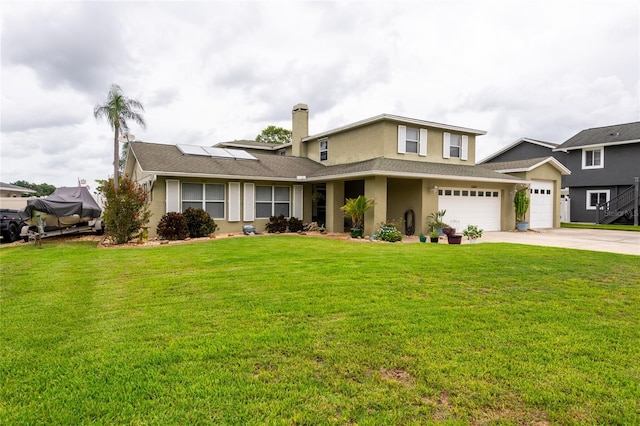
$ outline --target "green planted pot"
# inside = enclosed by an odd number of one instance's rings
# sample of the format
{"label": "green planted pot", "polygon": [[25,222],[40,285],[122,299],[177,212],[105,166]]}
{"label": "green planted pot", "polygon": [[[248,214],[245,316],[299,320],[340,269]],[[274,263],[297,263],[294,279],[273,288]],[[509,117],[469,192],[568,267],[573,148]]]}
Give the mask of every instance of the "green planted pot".
{"label": "green planted pot", "polygon": [[350,234],[352,238],[361,238],[363,235],[363,229],[359,228],[351,228],[350,230]]}

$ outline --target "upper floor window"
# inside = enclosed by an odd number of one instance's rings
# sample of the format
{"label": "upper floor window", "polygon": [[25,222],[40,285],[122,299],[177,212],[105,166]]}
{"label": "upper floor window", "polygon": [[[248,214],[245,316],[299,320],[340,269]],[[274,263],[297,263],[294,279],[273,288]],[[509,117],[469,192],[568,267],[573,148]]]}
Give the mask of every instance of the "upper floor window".
{"label": "upper floor window", "polygon": [[458,158],[460,157],[461,145],[461,139],[460,135],[455,134],[451,134],[450,139],[450,157],[454,158]]}
{"label": "upper floor window", "polygon": [[319,141],[319,155],[320,161],[324,161],[328,160],[328,139],[323,139]]}
{"label": "upper floor window", "polygon": [[406,128],[406,153],[418,153],[419,141],[419,133],[418,129],[410,128]]}
{"label": "upper floor window", "polygon": [[599,148],[582,149],[582,168],[585,169],[604,168],[604,147],[597,147]]}
{"label": "upper floor window", "polygon": [[268,218],[271,216],[277,216],[282,215],[286,217],[290,217],[290,187],[270,186],[256,186],[255,191],[255,200],[256,218]]}
{"label": "upper floor window", "polygon": [[443,158],[458,158],[462,160],[468,160],[468,136],[464,135],[454,134],[445,132],[443,135]]}
{"label": "upper floor window", "polygon": [[427,129],[423,129],[409,128],[403,125],[398,125],[398,142],[397,149],[398,153],[405,154],[409,153],[417,154],[421,156],[427,156],[427,136],[428,134]]}
{"label": "upper floor window", "polygon": [[586,210],[595,210],[597,205],[607,203],[610,199],[610,190],[586,190]]}
{"label": "upper floor window", "polygon": [[196,209],[200,208],[205,210],[214,219],[225,219],[225,184],[220,184],[182,183],[182,209],[183,211],[190,207]]}

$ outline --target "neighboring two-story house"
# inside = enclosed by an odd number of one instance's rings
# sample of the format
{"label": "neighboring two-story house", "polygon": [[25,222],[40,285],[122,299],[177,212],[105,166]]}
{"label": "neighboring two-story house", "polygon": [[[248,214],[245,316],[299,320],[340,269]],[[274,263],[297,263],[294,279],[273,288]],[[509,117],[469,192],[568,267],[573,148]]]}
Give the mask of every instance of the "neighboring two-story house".
{"label": "neighboring two-story house", "polygon": [[[634,223],[634,218],[637,217],[635,179],[640,176],[640,122],[629,123],[588,129],[579,132],[560,145],[528,138],[522,138],[480,161],[479,165],[503,172],[514,169],[514,162],[536,163],[551,156],[565,167],[562,178],[564,221],[598,223]],[[534,192],[536,188],[534,184],[531,188],[532,209],[534,209],[534,200],[538,198]]]}
{"label": "neighboring two-story house", "polygon": [[[485,131],[384,114],[309,136],[309,111],[306,104],[297,104],[292,111],[292,143],[283,145],[256,144],[253,140],[220,143],[212,147],[131,142],[124,172],[150,191],[152,217],[149,232],[153,236],[161,216],[170,211],[182,211],[188,207],[203,207],[215,219],[221,232],[241,232],[243,224],[251,224],[262,231],[272,215],[294,216],[306,222],[316,220],[331,232],[344,232],[346,224],[342,208],[346,199],[364,195],[375,200],[375,205],[365,216],[365,234],[373,234],[379,225],[389,219],[407,219],[417,232],[427,232],[427,215],[438,210],[446,210],[445,221],[462,229],[471,223],[488,231],[513,229],[515,221],[512,201],[515,190],[530,184],[526,175],[532,173],[553,183],[555,192],[559,192],[560,174],[558,168],[543,163],[509,174],[474,165],[477,140]],[[559,227],[559,213],[554,211],[554,221]]]}
{"label": "neighboring two-story house", "polygon": [[640,122],[626,123],[583,130],[553,149],[554,153],[562,153],[561,162],[572,171],[571,175],[563,177],[563,187],[568,187],[571,205],[570,221],[575,222],[593,222],[606,223],[619,222],[634,223],[634,215],[637,215],[637,197],[634,180],[640,176]]}

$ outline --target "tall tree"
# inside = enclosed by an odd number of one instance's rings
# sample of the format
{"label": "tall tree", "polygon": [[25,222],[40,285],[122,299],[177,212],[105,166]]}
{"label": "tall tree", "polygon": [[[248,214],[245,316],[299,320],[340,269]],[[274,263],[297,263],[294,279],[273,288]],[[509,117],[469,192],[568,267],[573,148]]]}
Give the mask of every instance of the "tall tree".
{"label": "tall tree", "polygon": [[290,130],[285,129],[281,127],[271,125],[266,128],[256,137],[256,142],[267,143],[283,144],[291,142],[292,134]]}
{"label": "tall tree", "polygon": [[144,107],[139,101],[126,97],[118,85],[113,84],[110,89],[104,104],[97,104],[94,109],[94,115],[96,119],[101,118],[105,118],[114,132],[114,188],[118,189],[118,178],[120,165],[119,156],[119,139],[121,131],[128,134],[129,129],[127,121],[132,120],[144,128],[146,123],[141,113],[144,112]]}

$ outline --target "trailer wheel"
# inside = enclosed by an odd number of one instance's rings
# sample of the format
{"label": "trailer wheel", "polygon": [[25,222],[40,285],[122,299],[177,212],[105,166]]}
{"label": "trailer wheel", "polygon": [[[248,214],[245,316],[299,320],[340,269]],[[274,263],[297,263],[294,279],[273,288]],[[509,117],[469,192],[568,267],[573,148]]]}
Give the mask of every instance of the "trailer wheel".
{"label": "trailer wheel", "polygon": [[19,236],[18,229],[17,225],[14,223],[10,223],[8,227],[7,233],[5,235],[7,242],[11,243],[17,240]]}

